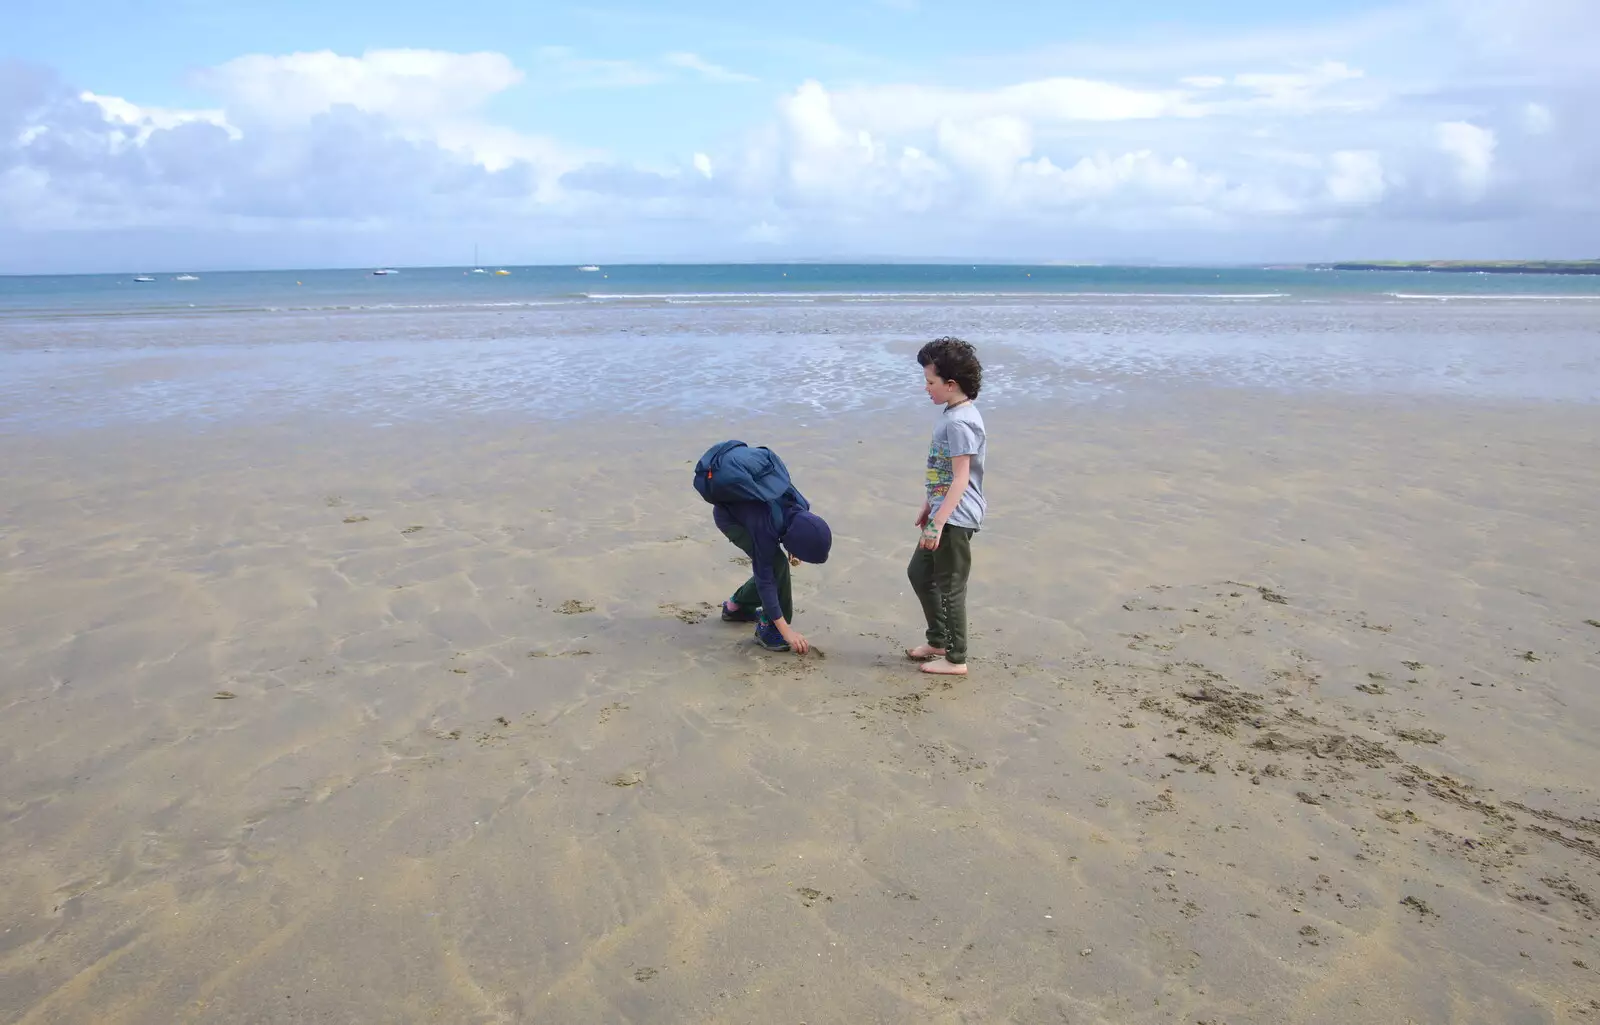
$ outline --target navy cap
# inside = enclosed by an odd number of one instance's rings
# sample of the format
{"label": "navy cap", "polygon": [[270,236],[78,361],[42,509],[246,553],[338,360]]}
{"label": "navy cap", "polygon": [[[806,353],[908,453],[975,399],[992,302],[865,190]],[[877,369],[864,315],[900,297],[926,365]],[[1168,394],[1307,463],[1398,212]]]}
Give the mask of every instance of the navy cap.
{"label": "navy cap", "polygon": [[782,540],[789,553],[806,563],[821,564],[827,561],[831,548],[832,538],[831,529],[825,520],[810,511],[799,511],[793,518]]}

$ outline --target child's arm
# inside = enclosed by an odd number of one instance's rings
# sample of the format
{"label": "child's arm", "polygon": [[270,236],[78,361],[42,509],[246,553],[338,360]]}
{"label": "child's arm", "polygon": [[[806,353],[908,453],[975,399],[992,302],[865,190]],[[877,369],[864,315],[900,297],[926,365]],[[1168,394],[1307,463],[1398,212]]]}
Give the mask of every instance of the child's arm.
{"label": "child's arm", "polygon": [[952,460],[953,481],[945,497],[924,528],[921,546],[934,551],[938,548],[943,529],[956,511],[969,483],[971,454],[954,456]]}
{"label": "child's arm", "polygon": [[808,639],[790,626],[780,614],[778,617],[771,619],[772,624],[789,645],[794,653],[803,655],[810,651]]}
{"label": "child's arm", "polygon": [[769,620],[796,654],[805,654],[809,649],[809,643],[806,638],[792,627],[781,614],[781,606],[772,558],[784,558],[784,554],[774,545],[769,556],[767,550],[758,542],[755,548],[755,555],[752,559],[752,574],[756,579],[758,591],[762,598],[763,608]]}

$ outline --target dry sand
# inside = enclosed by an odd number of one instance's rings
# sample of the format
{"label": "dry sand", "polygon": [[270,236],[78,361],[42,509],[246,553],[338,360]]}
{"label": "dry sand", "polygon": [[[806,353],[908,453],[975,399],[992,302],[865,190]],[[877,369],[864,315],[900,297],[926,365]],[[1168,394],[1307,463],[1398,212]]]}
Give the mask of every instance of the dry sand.
{"label": "dry sand", "polygon": [[[812,425],[314,426],[9,439],[0,484],[0,655],[0,1019],[9,1022],[1206,1022],[1600,1022],[1600,544],[1600,412],[1588,407],[1425,404],[1204,392],[1141,409],[991,408],[990,525],[975,542],[973,676],[924,679],[897,655],[921,630],[905,579],[927,419],[917,413]],[[811,658],[765,654],[711,612],[742,572],[689,485],[688,463],[728,434],[777,444],[838,537],[833,561],[797,575],[798,624],[823,651]]]}

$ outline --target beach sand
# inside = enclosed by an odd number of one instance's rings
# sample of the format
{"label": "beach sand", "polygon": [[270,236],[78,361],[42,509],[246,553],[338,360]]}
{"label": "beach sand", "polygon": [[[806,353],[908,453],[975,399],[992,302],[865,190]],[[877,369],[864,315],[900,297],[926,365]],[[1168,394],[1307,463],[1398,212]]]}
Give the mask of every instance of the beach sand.
{"label": "beach sand", "polygon": [[[8,1022],[1030,1022],[1600,1022],[1600,413],[1595,408],[1196,391],[1141,405],[990,407],[989,525],[974,543],[972,676],[924,678],[899,655],[922,631],[906,578],[930,411],[810,423],[629,422],[404,424],[385,429],[310,423],[11,437],[0,475],[0,655],[0,1020]],[[777,446],[838,538],[830,564],[797,571],[797,624],[821,650],[809,658],[764,653],[713,611],[744,571],[689,484],[693,459],[727,435]]]}

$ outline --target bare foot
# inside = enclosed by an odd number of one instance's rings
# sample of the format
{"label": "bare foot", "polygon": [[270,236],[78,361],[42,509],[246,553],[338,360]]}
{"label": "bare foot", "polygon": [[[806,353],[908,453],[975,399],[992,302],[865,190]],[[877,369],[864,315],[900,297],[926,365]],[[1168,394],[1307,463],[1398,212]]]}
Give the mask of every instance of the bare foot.
{"label": "bare foot", "polygon": [[965,676],[968,672],[967,665],[951,663],[940,657],[920,665],[920,672],[939,675]]}
{"label": "bare foot", "polygon": [[945,649],[935,648],[925,643],[905,651],[906,657],[912,661],[925,662],[942,657],[946,653]]}

